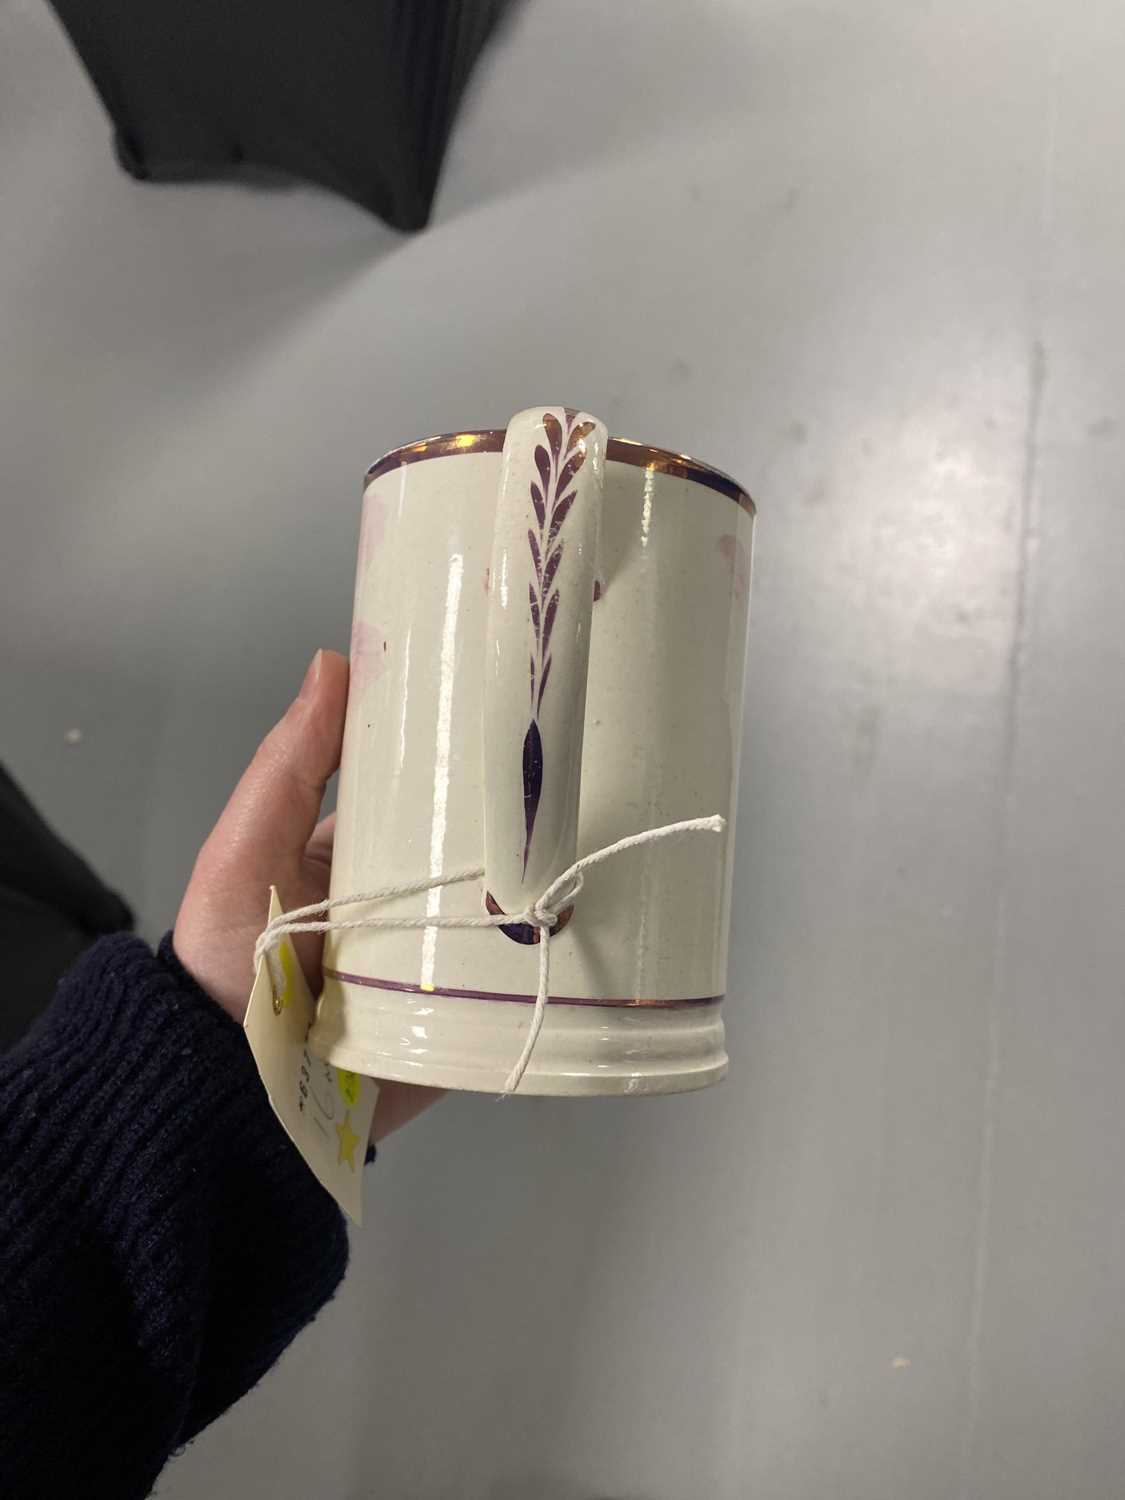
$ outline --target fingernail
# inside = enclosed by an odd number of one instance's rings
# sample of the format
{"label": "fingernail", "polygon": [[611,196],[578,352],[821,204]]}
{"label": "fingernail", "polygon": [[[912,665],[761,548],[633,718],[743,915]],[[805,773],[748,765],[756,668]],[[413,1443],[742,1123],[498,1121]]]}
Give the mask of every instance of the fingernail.
{"label": "fingernail", "polygon": [[322,668],[323,658],[323,649],[318,649],[308,667],[304,676],[298,696],[298,701],[304,701],[312,697],[316,690]]}

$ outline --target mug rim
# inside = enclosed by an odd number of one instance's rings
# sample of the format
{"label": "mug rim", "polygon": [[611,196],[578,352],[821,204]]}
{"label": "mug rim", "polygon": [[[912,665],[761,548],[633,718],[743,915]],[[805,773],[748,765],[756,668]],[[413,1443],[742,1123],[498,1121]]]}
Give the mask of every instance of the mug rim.
{"label": "mug rim", "polygon": [[[711,465],[681,453],[626,438],[610,437],[607,443],[606,460],[691,480],[715,491],[734,501],[752,517],[756,516],[756,505],[747,491],[731,476]],[[502,452],[505,429],[479,429],[436,435],[402,445],[389,451],[367,469],[364,480],[364,489],[374,481],[402,466],[428,459],[464,453]]]}

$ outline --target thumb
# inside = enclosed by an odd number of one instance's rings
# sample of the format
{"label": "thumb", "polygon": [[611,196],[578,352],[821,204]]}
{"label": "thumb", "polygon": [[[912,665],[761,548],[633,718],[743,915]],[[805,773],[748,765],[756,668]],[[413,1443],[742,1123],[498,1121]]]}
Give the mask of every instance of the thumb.
{"label": "thumb", "polygon": [[348,660],[335,651],[319,650],[309,666],[296,699],[263,741],[238,785],[207,842],[221,848],[224,858],[247,876],[256,868],[269,872],[278,867],[283,859],[300,855],[315,830],[327,781],[339,766],[348,688]]}

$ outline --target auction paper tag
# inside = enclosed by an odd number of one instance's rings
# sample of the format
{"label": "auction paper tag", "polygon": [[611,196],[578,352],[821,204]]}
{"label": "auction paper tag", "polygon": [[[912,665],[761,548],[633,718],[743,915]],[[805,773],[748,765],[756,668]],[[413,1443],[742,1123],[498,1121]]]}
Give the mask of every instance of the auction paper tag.
{"label": "auction paper tag", "polygon": [[[285,937],[275,952],[285,982],[280,994],[275,996],[268,959],[259,962],[243,1025],[259,1072],[277,1118],[315,1176],[356,1224],[362,1223],[362,1174],[378,1087],[373,1079],[333,1066],[314,1056],[306,1046],[316,1007],[289,937]],[[270,890],[269,920],[283,914],[275,887]]]}

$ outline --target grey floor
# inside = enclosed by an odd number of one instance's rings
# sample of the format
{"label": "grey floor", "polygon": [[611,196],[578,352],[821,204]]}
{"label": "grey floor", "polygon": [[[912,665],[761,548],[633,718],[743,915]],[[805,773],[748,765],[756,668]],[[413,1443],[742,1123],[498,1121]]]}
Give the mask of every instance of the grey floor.
{"label": "grey floor", "polygon": [[760,504],[729,1023],[732,1077],[704,1096],[637,1104],[452,1100],[391,1144],[368,1182],[368,1216],[343,1293],[258,1390],[171,1466],[159,1488],[167,1500],[305,1497],[852,1500],[1116,1500],[1125,1482],[1125,919],[1125,589],[1125,14],[1118,0],[950,0],[526,5],[482,66],[457,130],[432,229],[409,241],[317,191],[138,187],[115,170],[100,110],[41,0],[1,0],[0,17],[0,624],[5,653],[0,753],[66,833],[138,904],[149,936],[168,925],[200,839],[315,645],[346,642],[360,473],[383,448],[434,430],[499,423],[529,400],[571,400],[604,414],[617,432],[698,452],[748,481]]}

